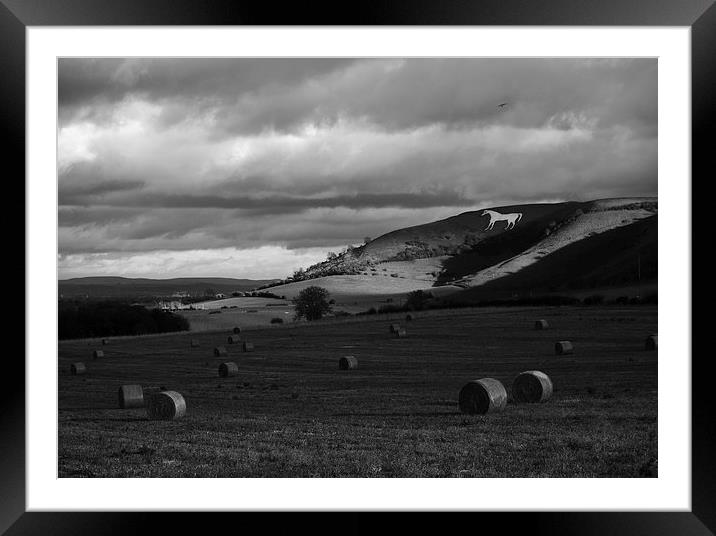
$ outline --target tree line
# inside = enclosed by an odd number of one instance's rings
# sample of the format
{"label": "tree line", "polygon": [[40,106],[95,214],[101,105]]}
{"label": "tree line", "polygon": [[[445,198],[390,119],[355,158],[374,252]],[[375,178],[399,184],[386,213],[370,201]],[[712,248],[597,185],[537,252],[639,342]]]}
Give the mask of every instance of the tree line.
{"label": "tree line", "polygon": [[148,309],[142,306],[116,302],[103,301],[105,302],[60,302],[58,313],[58,339],[85,338],[128,335],[139,335],[183,331],[189,331],[189,323],[184,317],[170,312],[157,309]]}

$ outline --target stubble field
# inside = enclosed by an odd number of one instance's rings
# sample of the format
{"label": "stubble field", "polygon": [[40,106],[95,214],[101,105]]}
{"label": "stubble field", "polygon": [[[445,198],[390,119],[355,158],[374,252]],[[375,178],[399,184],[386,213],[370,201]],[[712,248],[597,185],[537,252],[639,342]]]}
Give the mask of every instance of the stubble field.
{"label": "stubble field", "polygon": [[[657,331],[657,307],[484,308],[414,313],[412,322],[405,322],[404,315],[384,315],[242,330],[241,339],[255,343],[255,352],[243,353],[238,345],[227,345],[228,330],[113,339],[103,348],[97,339],[59,342],[59,446],[58,459],[59,477],[653,477],[657,452],[657,353],[643,350],[646,336]],[[509,393],[513,379],[519,372],[536,369],[549,374],[554,385],[554,396],[544,404],[515,404],[510,398],[504,412],[481,416],[460,414],[457,404],[459,390],[467,381],[490,376],[501,381]],[[180,391],[187,402],[187,415],[176,421],[148,421],[145,409],[118,410],[117,391],[121,384],[142,384],[146,393],[161,389]],[[220,379],[216,369],[224,361],[236,361],[239,375]],[[338,371],[338,358],[353,354],[360,364],[357,370]],[[389,324],[398,320],[407,328],[408,338],[396,339],[389,334]],[[574,355],[555,356],[554,342],[572,340]],[[87,364],[85,376],[70,376],[69,367],[76,360]],[[535,319],[548,319],[551,330],[533,330]],[[229,358],[214,358],[212,349],[225,344]],[[106,357],[93,361],[92,350],[102,348]],[[190,348],[191,338],[199,340],[199,348]]]}

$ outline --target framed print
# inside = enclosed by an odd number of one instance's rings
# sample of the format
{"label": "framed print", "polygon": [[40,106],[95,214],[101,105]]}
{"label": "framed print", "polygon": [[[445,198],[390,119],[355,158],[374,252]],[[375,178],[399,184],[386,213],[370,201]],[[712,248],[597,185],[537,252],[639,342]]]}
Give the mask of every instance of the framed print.
{"label": "framed print", "polygon": [[[507,511],[534,533],[711,533],[714,529],[714,436],[707,358],[692,350],[692,231],[693,226],[692,177],[710,168],[709,138],[716,10],[709,1],[621,6],[612,2],[475,3],[373,3],[349,17],[328,7],[272,9],[253,3],[211,2],[31,3],[3,0],[0,10],[5,71],[2,102],[8,159],[25,178],[25,364],[8,364],[11,381],[3,391],[2,528],[10,534],[145,527],[153,512],[349,511],[345,523],[352,532],[383,524],[375,511],[465,512],[500,526]],[[163,528],[184,522],[162,516]]]}

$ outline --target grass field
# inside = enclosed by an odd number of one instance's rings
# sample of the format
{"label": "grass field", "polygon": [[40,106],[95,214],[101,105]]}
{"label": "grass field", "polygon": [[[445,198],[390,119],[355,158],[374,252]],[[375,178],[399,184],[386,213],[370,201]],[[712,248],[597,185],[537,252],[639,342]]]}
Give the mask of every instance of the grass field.
{"label": "grass field", "polygon": [[189,321],[191,332],[206,331],[230,330],[235,326],[254,327],[258,326],[269,327],[272,318],[281,318],[285,322],[293,321],[294,314],[294,307],[290,301],[267,298],[245,297],[238,297],[199,303],[204,309],[176,311]]}
{"label": "grass field", "polygon": [[[241,337],[254,343],[257,351],[243,354],[236,345],[228,345],[230,358],[213,358],[212,347],[226,343],[227,331],[121,338],[103,347],[105,358],[93,361],[90,353],[100,345],[97,340],[59,342],[59,477],[637,477],[649,459],[657,457],[657,353],[643,350],[645,336],[658,330],[656,306],[465,309],[414,314],[406,339],[391,339],[387,325],[401,314],[243,330]],[[491,376],[503,382],[508,390],[517,373],[534,368],[548,373],[555,387],[551,401],[536,405],[508,403],[504,412],[485,416],[462,415],[457,408],[458,391],[469,380]],[[169,422],[147,420],[144,409],[117,410],[117,388],[124,383],[141,383],[146,390],[162,388],[180,391],[187,401],[187,414],[183,419]],[[219,379],[217,366],[228,359],[238,363],[239,376]],[[554,356],[554,341],[567,339],[574,343],[574,355]],[[343,355],[357,356],[359,369],[339,372],[337,361]],[[74,361],[86,362],[87,376],[69,376],[69,366]],[[551,330],[533,331],[534,319],[547,318]],[[190,348],[189,339],[199,339],[201,347]]]}

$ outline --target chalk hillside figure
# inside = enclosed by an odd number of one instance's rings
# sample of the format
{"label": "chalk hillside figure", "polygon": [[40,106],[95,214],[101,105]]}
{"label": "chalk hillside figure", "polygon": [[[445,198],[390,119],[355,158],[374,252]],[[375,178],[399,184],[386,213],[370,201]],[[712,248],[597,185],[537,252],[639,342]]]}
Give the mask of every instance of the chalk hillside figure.
{"label": "chalk hillside figure", "polygon": [[505,230],[513,229],[515,225],[522,217],[522,213],[516,213],[502,214],[496,211],[492,210],[484,210],[481,215],[482,216],[489,215],[490,221],[488,225],[485,230],[492,230],[496,222],[502,221],[506,221],[507,223]]}

